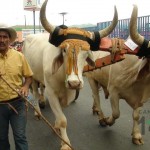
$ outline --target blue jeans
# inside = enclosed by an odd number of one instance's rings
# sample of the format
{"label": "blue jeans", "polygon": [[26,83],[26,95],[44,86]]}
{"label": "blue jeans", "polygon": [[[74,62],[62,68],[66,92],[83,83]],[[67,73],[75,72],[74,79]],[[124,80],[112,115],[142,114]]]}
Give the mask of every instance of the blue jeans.
{"label": "blue jeans", "polygon": [[9,103],[17,110],[18,114],[7,104],[0,104],[0,150],[10,150],[9,138],[8,136],[9,128],[9,124],[10,124],[12,129],[15,143],[16,150],[28,150],[28,144],[26,138],[25,131],[26,133],[26,125],[27,121],[26,116],[26,110],[24,102],[22,99],[18,99],[20,100],[17,100]]}

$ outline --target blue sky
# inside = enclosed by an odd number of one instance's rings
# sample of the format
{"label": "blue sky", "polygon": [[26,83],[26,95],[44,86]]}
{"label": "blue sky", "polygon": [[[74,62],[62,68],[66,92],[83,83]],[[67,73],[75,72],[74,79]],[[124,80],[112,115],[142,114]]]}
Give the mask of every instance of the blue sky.
{"label": "blue sky", "polygon": [[[130,18],[133,6],[133,4],[137,4],[138,6],[139,11],[138,12],[138,16],[141,16],[150,15],[150,11],[149,7],[150,5],[150,1],[146,0],[124,0],[126,1],[118,0],[103,0],[105,1],[97,0],[49,0],[48,3],[47,8],[47,12],[46,12],[48,20],[53,24],[58,25],[62,24],[62,17],[59,13],[63,12],[67,12],[67,15],[65,15],[65,24],[69,26],[69,25],[80,24],[84,24],[88,23],[95,24],[98,22],[108,21],[112,20],[114,12],[114,5],[116,5],[118,11],[119,19]],[[23,1],[25,0],[1,0],[0,11],[0,21],[5,22],[11,25],[24,24],[25,22],[25,17],[26,19],[26,24],[33,24],[33,12],[31,11],[25,11],[23,5]],[[36,19],[36,24],[39,24],[39,11],[37,11],[35,15]],[[40,0],[41,2],[44,0]]]}

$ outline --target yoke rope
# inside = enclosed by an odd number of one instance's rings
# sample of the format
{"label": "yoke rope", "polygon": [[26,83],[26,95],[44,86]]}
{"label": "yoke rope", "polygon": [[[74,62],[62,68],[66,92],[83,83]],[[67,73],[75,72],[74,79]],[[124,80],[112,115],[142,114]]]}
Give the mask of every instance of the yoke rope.
{"label": "yoke rope", "polygon": [[120,52],[123,48],[124,40],[122,39],[116,38],[112,38],[111,40],[112,42],[111,55],[112,53],[111,57],[112,61],[114,61],[116,53]]}

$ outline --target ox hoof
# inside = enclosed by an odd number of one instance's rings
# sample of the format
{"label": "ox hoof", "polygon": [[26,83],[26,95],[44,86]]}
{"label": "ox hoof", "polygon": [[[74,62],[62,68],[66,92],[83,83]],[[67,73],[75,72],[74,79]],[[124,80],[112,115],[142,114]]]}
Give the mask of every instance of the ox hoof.
{"label": "ox hoof", "polygon": [[106,124],[110,126],[112,126],[115,122],[115,120],[109,117],[108,116],[105,120]]}
{"label": "ox hoof", "polygon": [[55,132],[61,136],[61,134],[60,129],[54,126]]}
{"label": "ox hoof", "polygon": [[42,119],[41,116],[37,115],[35,115],[35,120],[41,120]]}
{"label": "ox hoof", "polygon": [[76,100],[73,100],[72,103],[76,103]]}
{"label": "ox hoof", "polygon": [[144,143],[143,139],[141,137],[140,139],[132,138],[133,145],[134,144],[139,145],[143,145]]}
{"label": "ox hoof", "polygon": [[98,115],[99,113],[99,111],[96,106],[94,106],[92,107],[93,113],[93,115]]}
{"label": "ox hoof", "polygon": [[93,115],[98,115],[99,113],[99,111],[93,110]]}
{"label": "ox hoof", "polygon": [[39,116],[35,117],[35,120],[41,120],[41,118],[42,117]]}
{"label": "ox hoof", "polygon": [[61,150],[73,150],[67,145],[63,145],[61,148]]}
{"label": "ox hoof", "polygon": [[99,123],[101,127],[106,127],[107,125],[106,121],[105,120],[107,119],[104,118],[102,119],[101,120],[100,118]]}
{"label": "ox hoof", "polygon": [[45,107],[45,102],[39,102],[39,107],[42,109],[46,108]]}

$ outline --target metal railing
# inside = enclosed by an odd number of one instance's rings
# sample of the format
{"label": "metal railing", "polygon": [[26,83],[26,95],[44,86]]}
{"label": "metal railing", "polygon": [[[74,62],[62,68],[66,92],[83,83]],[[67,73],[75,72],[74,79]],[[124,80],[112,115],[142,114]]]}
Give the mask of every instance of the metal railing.
{"label": "metal railing", "polygon": [[[117,25],[113,32],[108,36],[112,38],[114,37],[117,37],[125,39],[129,36],[129,28],[130,18],[126,19],[119,20]],[[150,40],[150,15],[146,16],[138,17],[138,21],[136,22],[138,22],[137,26],[138,28],[138,32],[148,40]],[[97,31],[105,28],[111,24],[111,21],[106,21],[108,22],[100,22],[96,24],[98,25],[93,27],[89,27],[83,28],[89,31]]]}

